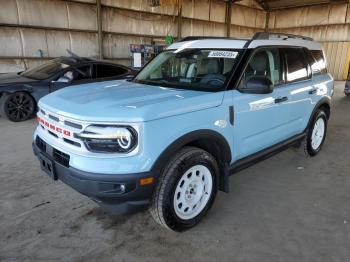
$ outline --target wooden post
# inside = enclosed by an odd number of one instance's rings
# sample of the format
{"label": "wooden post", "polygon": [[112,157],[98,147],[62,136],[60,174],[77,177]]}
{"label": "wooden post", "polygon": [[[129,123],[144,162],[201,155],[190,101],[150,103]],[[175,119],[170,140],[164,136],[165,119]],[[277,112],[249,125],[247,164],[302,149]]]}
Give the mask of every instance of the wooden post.
{"label": "wooden post", "polygon": [[270,11],[268,10],[266,14],[265,28],[265,32],[269,32],[269,23],[270,15]]}
{"label": "wooden post", "polygon": [[99,59],[103,59],[104,58],[103,53],[103,40],[102,23],[101,0],[96,0],[97,10],[97,19],[98,43],[98,47]]}
{"label": "wooden post", "polygon": [[178,0],[178,6],[177,23],[177,38],[179,41],[182,37],[182,0]]}
{"label": "wooden post", "polygon": [[230,37],[231,27],[231,23],[232,7],[232,0],[228,0],[227,4],[225,21],[226,21],[226,37]]}

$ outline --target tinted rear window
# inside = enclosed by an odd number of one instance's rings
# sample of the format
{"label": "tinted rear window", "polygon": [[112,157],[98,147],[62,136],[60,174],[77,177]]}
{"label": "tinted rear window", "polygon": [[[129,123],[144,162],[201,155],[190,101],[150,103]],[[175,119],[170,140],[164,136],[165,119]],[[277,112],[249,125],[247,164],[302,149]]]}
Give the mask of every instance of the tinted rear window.
{"label": "tinted rear window", "polygon": [[122,67],[110,65],[95,65],[94,68],[94,76],[97,78],[102,78],[117,77],[121,75],[126,74],[128,71]]}
{"label": "tinted rear window", "polygon": [[306,54],[303,49],[299,48],[287,48],[283,50],[285,56],[287,69],[286,72],[287,82],[293,82],[305,80],[309,78],[308,68],[308,64],[306,60]]}

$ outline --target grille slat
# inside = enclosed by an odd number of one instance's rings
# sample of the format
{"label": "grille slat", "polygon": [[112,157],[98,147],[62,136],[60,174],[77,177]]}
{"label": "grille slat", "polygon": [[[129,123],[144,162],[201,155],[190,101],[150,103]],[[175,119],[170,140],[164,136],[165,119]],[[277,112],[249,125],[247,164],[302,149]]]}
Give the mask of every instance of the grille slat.
{"label": "grille slat", "polygon": [[59,118],[54,116],[50,114],[49,117],[51,119],[57,122],[59,122]]}
{"label": "grille slat", "polygon": [[82,125],[78,124],[68,121],[64,121],[64,124],[71,127],[78,129],[82,130],[81,129],[83,128]]}

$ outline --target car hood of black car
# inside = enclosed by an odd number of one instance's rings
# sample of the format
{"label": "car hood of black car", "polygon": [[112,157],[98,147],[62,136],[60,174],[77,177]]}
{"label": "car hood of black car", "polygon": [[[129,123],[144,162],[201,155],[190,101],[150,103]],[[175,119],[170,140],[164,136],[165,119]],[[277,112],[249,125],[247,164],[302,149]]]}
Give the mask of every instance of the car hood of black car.
{"label": "car hood of black car", "polygon": [[0,87],[5,86],[7,86],[19,84],[24,84],[29,83],[27,84],[33,83],[39,81],[37,80],[28,78],[21,75],[17,73],[7,73],[5,74],[0,74]]}

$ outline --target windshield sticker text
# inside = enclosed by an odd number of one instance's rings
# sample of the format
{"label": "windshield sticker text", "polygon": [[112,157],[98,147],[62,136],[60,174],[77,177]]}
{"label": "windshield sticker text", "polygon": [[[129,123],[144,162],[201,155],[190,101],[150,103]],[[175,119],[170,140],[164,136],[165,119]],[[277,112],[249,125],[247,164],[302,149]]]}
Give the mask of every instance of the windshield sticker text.
{"label": "windshield sticker text", "polygon": [[238,53],[239,52],[229,51],[211,51],[208,56],[210,58],[224,58],[235,59],[237,57]]}

